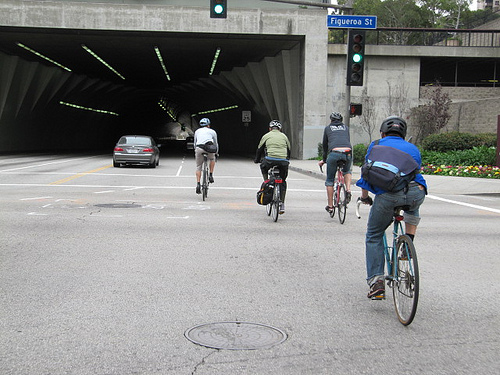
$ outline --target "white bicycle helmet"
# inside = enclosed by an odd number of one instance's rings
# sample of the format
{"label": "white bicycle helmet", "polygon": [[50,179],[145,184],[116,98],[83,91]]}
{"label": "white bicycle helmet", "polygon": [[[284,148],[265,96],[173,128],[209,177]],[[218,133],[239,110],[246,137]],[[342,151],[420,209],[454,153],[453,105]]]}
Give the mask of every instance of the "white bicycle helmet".
{"label": "white bicycle helmet", "polygon": [[282,128],[282,125],[280,121],[276,120],[272,120],[269,124],[269,128],[275,128],[279,130],[283,129]]}
{"label": "white bicycle helmet", "polygon": [[209,126],[210,124],[210,120],[207,118],[202,118],[199,123],[200,126],[202,127]]}

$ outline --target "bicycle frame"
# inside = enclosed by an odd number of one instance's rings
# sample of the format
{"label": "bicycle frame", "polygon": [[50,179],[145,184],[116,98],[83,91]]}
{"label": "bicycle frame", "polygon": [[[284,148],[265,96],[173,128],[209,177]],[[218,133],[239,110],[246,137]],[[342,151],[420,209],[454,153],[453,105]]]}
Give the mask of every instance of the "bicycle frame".
{"label": "bicycle frame", "polygon": [[396,269],[393,261],[396,257],[397,248],[396,247],[396,243],[398,236],[404,234],[402,222],[403,217],[399,215],[393,219],[394,222],[392,232],[392,246],[388,246],[387,236],[385,232],[383,236],[384,250],[385,261],[386,259],[387,274],[386,278],[390,281],[391,288],[393,283],[397,276],[397,269]]}

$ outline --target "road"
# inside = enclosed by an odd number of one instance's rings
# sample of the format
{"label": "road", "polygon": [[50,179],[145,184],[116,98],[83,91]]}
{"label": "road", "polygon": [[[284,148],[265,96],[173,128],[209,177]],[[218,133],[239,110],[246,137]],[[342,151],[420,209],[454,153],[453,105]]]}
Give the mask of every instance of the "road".
{"label": "road", "polygon": [[[324,183],[315,177],[290,171],[286,211],[275,224],[256,203],[255,194],[261,182],[258,167],[247,159],[220,158],[207,202],[195,193],[193,156],[163,155],[159,168],[112,168],[110,155],[4,155],[0,157],[0,374],[371,374],[379,373],[418,374],[497,374],[500,369],[499,351],[500,347],[498,230],[500,221],[500,197],[496,194],[477,196],[454,195],[440,189],[422,205],[422,220],[416,240],[421,276],[421,295],[415,322],[404,328],[396,318],[391,297],[381,302],[366,299],[364,243],[367,209],[358,221],[351,206],[344,225],[326,215]],[[223,322],[247,322],[273,327],[286,334],[286,341],[254,350],[220,350],[198,345],[184,337],[187,330],[198,325]],[[247,338],[260,344],[260,337]]]}

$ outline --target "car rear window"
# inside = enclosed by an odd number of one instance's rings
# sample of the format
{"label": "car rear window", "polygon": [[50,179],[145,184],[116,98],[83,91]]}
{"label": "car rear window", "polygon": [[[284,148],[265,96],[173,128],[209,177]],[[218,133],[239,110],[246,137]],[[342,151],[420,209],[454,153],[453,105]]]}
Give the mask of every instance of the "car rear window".
{"label": "car rear window", "polygon": [[139,145],[152,145],[151,139],[147,137],[122,137],[119,142],[119,144]]}

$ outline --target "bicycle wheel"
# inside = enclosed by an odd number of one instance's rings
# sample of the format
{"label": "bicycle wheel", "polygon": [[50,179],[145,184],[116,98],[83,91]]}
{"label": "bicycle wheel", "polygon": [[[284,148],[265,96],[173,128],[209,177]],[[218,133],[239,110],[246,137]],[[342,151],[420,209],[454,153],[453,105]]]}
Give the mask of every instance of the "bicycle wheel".
{"label": "bicycle wheel", "polygon": [[406,235],[402,235],[397,238],[396,249],[396,257],[394,266],[395,278],[393,288],[393,293],[395,309],[399,320],[403,325],[409,325],[413,320],[415,316],[417,308],[419,293],[419,274],[417,258],[415,248],[411,239]]}
{"label": "bicycle wheel", "polygon": [[346,189],[344,184],[340,184],[337,191],[338,195],[337,197],[338,209],[338,215],[340,223],[342,224],[345,222],[347,205],[346,202]]}
{"label": "bicycle wheel", "polygon": [[204,202],[208,196],[208,171],[206,167],[206,165],[205,163],[203,167],[202,182],[202,198]]}
{"label": "bicycle wheel", "polygon": [[271,203],[267,204],[266,207],[266,212],[269,217],[271,215],[273,202],[271,200]]}
{"label": "bicycle wheel", "polygon": [[271,203],[271,215],[274,222],[278,221],[279,214],[280,194],[280,185],[276,184],[274,188],[273,195],[273,199]]}

